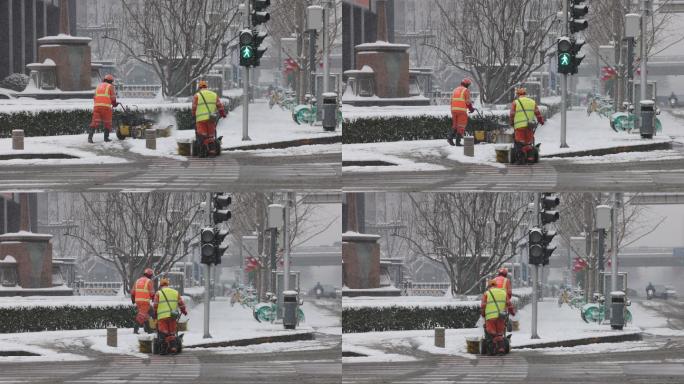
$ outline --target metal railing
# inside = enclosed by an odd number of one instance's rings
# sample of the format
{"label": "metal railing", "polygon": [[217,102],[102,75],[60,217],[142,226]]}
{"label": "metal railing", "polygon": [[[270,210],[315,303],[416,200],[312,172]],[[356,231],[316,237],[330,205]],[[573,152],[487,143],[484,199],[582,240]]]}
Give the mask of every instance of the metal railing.
{"label": "metal railing", "polygon": [[438,283],[432,282],[404,282],[402,288],[402,295],[409,296],[444,296],[448,291],[450,286],[450,282],[442,282]]}
{"label": "metal railing", "polygon": [[161,85],[121,85],[117,87],[117,96],[124,98],[154,98],[161,90]]}
{"label": "metal railing", "polygon": [[78,281],[74,283],[74,293],[77,295],[83,295],[81,296],[90,295],[113,296],[119,292],[122,286],[122,282],[92,282]]}

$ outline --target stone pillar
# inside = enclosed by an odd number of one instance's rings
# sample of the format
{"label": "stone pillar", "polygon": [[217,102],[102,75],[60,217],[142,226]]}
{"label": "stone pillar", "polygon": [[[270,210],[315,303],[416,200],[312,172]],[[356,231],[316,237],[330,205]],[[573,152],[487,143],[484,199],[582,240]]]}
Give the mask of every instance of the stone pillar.
{"label": "stone pillar", "polygon": [[30,223],[30,211],[28,194],[22,192],[19,197],[20,201],[20,231],[30,232],[31,228]]}
{"label": "stone pillar", "polygon": [[387,22],[386,9],[386,0],[376,0],[377,14],[377,41],[383,41],[387,42],[388,40]]}
{"label": "stone pillar", "polygon": [[380,248],[377,242],[381,236],[353,233],[345,233],[342,237],[344,274],[343,279],[344,285],[352,289],[362,289],[379,288],[380,284]]}
{"label": "stone pillar", "polygon": [[60,16],[59,33],[61,34],[70,35],[70,31],[69,8],[69,0],[61,0],[59,5],[60,9]]}

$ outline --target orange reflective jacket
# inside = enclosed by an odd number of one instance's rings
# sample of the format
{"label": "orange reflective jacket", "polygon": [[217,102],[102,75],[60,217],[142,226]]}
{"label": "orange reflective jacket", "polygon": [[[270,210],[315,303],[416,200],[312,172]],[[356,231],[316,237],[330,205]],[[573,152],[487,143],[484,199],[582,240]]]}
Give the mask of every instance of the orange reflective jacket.
{"label": "orange reflective jacket", "polygon": [[467,112],[471,103],[470,96],[470,92],[467,87],[459,86],[454,91],[452,95],[451,104],[451,108],[452,112],[459,111]]}
{"label": "orange reflective jacket", "polygon": [[94,100],[94,106],[96,107],[98,106],[112,108],[112,106],[116,101],[116,97],[113,85],[106,82],[102,82],[96,89]]}
{"label": "orange reflective jacket", "polygon": [[141,302],[149,302],[152,298],[153,294],[152,287],[152,281],[148,278],[143,276],[138,279],[135,284],[134,292],[133,292],[136,303]]}

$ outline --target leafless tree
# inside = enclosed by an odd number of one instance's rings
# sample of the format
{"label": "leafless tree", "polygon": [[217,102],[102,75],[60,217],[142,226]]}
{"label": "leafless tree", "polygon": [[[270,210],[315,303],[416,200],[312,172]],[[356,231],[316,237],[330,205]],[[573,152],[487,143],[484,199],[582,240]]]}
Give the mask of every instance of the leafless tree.
{"label": "leafless tree", "polygon": [[237,28],[240,14],[238,10],[239,0],[120,0],[123,8],[123,28],[126,33],[123,37],[107,36],[116,41],[131,58],[152,67],[160,80],[163,96],[177,96],[186,93],[192,82],[226,58],[230,53],[231,42],[237,39]]}
{"label": "leafless tree", "polygon": [[192,230],[192,224],[200,213],[199,195],[187,194],[157,193],[141,194],[110,193],[108,194],[82,194],[84,233],[71,233],[70,235],[79,241],[86,252],[114,266],[121,278],[124,288],[128,292],[135,280],[141,275],[144,268],[151,267],[158,273],[168,271],[174,264],[188,255],[191,243],[199,234]]}
{"label": "leafless tree", "polygon": [[513,87],[527,80],[530,75],[546,64],[546,58],[555,46],[555,41],[549,38],[550,34],[557,26],[558,2],[543,0],[483,0],[468,2],[466,7],[462,1],[442,0],[432,0],[438,11],[437,28],[440,32],[435,42],[425,44],[436,50],[440,58],[451,66],[471,75],[479,87],[482,103],[496,103],[506,98]]}
{"label": "leafless tree", "polygon": [[482,286],[482,282],[504,263],[511,259],[514,253],[512,246],[520,240],[520,227],[525,224],[524,219],[530,196],[523,194],[499,193],[449,193],[429,194],[409,195],[413,212],[413,224],[411,232],[401,236],[410,244],[411,251],[428,259],[441,264],[450,278],[452,294],[466,294],[477,291]]}
{"label": "leafless tree", "polygon": [[[561,199],[560,212],[561,220],[558,221],[559,237],[563,245],[570,250],[571,254],[576,256],[583,255],[588,265],[588,277],[585,288],[586,294],[591,294],[595,289],[599,267],[597,243],[591,239],[597,230],[596,225],[596,206],[603,204],[613,204],[609,197],[601,194],[583,193],[567,193],[559,195]],[[632,203],[637,194],[626,196],[623,203],[619,206],[617,214],[617,251],[619,255],[619,249],[629,246],[653,232],[661,225],[665,218],[660,218],[655,221],[647,220],[646,214],[648,210],[645,206]],[[571,241],[571,237],[584,235],[587,240],[585,249],[578,249],[576,244]],[[611,244],[607,240],[605,256],[606,263],[612,253]]]}
{"label": "leafless tree", "polygon": [[[602,67],[614,62],[622,65],[612,66],[616,70],[618,81],[614,83],[616,88],[614,92],[616,106],[620,103],[626,93],[623,89],[624,80],[629,77],[627,61],[629,59],[623,56],[623,49],[626,45],[625,40],[626,36],[625,29],[625,15],[629,13],[640,13],[639,9],[634,9],[632,2],[627,0],[607,0],[609,1],[591,2],[588,16],[589,26],[585,33],[588,48],[598,55],[600,45],[617,44],[614,57],[598,57]],[[646,36],[647,42],[647,57],[651,57],[674,44],[683,40],[684,36],[679,36],[676,41],[665,44],[664,34],[667,27],[672,21],[672,15],[662,10],[671,4],[671,0],[664,0],[655,5],[653,12],[648,18],[648,28]],[[635,58],[641,54],[635,51]]]}
{"label": "leafless tree", "polygon": [[[309,72],[308,38],[305,13],[307,5],[322,4],[322,1],[292,0],[273,0],[270,10],[271,20],[265,25],[272,39],[274,48],[280,46],[279,42],[281,38],[295,37],[298,41],[298,47],[297,52],[282,51],[284,59],[292,59],[297,63],[298,69],[296,75],[298,82],[297,91],[302,101],[309,80],[304,75]],[[328,39],[331,43],[330,50],[334,49],[342,43],[340,38],[342,27],[341,8],[342,0],[335,0],[333,5],[328,8],[332,11],[328,14]],[[315,60],[318,64],[323,56],[322,44],[318,43]]]}
{"label": "leafless tree", "polygon": [[[257,287],[262,297],[265,292],[265,283],[271,270],[268,241],[271,240],[266,236],[267,228],[267,209],[268,205],[281,202],[283,197],[273,193],[268,194],[260,193],[241,193],[233,195],[231,227],[231,235],[235,241],[233,243],[240,244],[239,238],[246,235],[257,235],[257,247],[256,252],[243,244],[243,251],[246,255],[257,259],[263,267],[259,269]],[[300,194],[291,211],[291,217],[289,229],[290,235],[290,247],[293,251],[299,246],[326,231],[337,221],[339,217],[326,218],[321,221],[311,218],[315,206],[303,203],[305,194]],[[281,262],[284,245],[279,242],[277,262]]]}

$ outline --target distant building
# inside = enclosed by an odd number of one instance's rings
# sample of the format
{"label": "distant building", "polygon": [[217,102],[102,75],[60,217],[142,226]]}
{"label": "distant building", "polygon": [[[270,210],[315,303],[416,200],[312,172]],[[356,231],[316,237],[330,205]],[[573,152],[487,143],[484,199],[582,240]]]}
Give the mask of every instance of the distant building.
{"label": "distant building", "polygon": [[[37,39],[45,36],[56,35],[59,31],[59,0],[3,0],[0,4],[0,80],[12,73],[28,73],[25,65],[38,61],[38,48]],[[76,0],[69,0],[69,8],[71,20],[76,20]],[[76,35],[76,23],[71,23],[71,34]]]}

